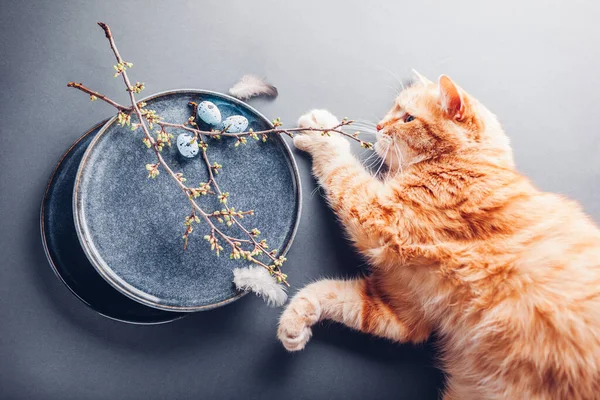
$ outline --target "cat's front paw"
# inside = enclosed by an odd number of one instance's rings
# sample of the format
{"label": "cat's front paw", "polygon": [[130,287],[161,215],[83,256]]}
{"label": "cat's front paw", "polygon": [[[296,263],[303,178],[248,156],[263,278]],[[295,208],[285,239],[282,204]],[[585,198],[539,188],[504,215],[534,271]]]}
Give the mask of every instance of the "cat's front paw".
{"label": "cat's front paw", "polygon": [[300,134],[294,137],[294,143],[297,148],[306,151],[311,151],[322,146],[326,146],[331,145],[337,147],[345,147],[349,146],[348,141],[342,137],[339,133],[333,132],[324,133],[323,129],[333,128],[339,125],[339,120],[333,114],[326,110],[312,110],[312,111],[300,117],[298,121],[298,127],[307,129]]}
{"label": "cat's front paw", "polygon": [[293,300],[282,314],[280,318],[277,336],[285,348],[289,351],[298,351],[303,349],[312,335],[312,331],[311,326],[315,324],[318,320],[320,311],[316,305],[304,298],[297,298]]}

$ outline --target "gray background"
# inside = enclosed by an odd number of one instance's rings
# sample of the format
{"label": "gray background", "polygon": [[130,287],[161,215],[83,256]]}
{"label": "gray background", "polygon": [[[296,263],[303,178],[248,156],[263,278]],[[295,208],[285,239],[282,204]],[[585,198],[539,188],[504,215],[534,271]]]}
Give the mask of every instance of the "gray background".
{"label": "gray background", "polygon": [[[598,106],[600,87],[599,26],[600,3],[592,1],[476,1],[235,1],[107,1],[97,2],[65,1],[0,1],[0,136],[0,399],[321,399],[436,398],[444,380],[434,364],[434,343],[419,347],[396,345],[333,325],[318,328],[305,352],[287,355],[274,338],[279,309],[269,309],[251,295],[229,306],[158,327],[131,326],[105,319],[84,306],[54,277],[46,262],[39,238],[38,211],[46,180],[62,152],[84,131],[114,111],[102,103],[90,104],[84,95],[64,86],[70,79],[83,82],[125,103],[126,97],[121,83],[111,78],[113,59],[96,21],[110,23],[125,58],[135,63],[131,78],[146,82],[146,93],[188,87],[224,91],[244,73],[264,75],[279,87],[280,97],[274,102],[257,100],[250,103],[269,117],[280,116],[288,126],[311,107],[326,107],[339,115],[374,120],[386,111],[399,84],[394,75],[407,78],[412,67],[433,78],[445,72],[497,113],[512,139],[519,168],[544,189],[560,192],[580,201],[588,213],[600,221]],[[340,237],[340,228],[319,195],[309,196],[315,185],[309,174],[309,159],[297,154],[305,198],[301,224],[286,267],[295,288],[323,276],[352,276],[363,264]]]}

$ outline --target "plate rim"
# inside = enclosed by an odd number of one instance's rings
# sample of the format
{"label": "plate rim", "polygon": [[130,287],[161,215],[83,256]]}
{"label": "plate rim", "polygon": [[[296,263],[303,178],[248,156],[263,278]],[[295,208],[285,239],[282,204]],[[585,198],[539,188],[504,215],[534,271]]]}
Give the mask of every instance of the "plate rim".
{"label": "plate rim", "polygon": [[74,296],[91,310],[104,317],[116,321],[136,325],[157,325],[169,323],[182,318],[189,314],[183,313],[180,315],[173,314],[173,318],[162,321],[142,322],[123,319],[112,316],[100,311],[95,308],[69,285],[57,268],[56,263],[51,254],[47,239],[47,233],[45,221],[46,209],[46,205],[49,193],[57,173],[66,158],[80,142],[86,138],[96,130],[103,127],[109,119],[109,118],[95,124],[75,140],[62,154],[56,163],[47,181],[42,198],[39,215],[40,219],[39,225],[42,244],[46,258],[54,274],[70,292]]}
{"label": "plate rim", "polygon": [[[117,114],[106,122],[88,146],[79,165],[75,181],[73,193],[73,216],[78,239],[89,261],[102,278],[121,293],[142,304],[155,308],[168,311],[175,311],[185,313],[214,309],[231,303],[246,295],[247,291],[240,292],[229,298],[210,304],[199,306],[175,306],[162,304],[154,302],[135,293],[109,275],[99,261],[101,257],[93,251],[90,245],[90,240],[84,233],[81,224],[83,223],[79,208],[81,203],[79,191],[82,174],[93,148],[106,131],[117,119]],[[303,201],[302,196],[300,175],[296,161],[288,144],[281,136],[277,135],[277,140],[279,140],[290,163],[291,170],[294,177],[295,195],[297,202],[295,219],[288,242],[280,254],[285,255],[289,250],[295,238],[300,223]],[[147,96],[137,102],[148,101],[164,96],[178,94],[212,95],[232,102],[245,108],[254,113],[272,128],[272,122],[252,106],[227,94],[209,90],[184,88],[163,91]],[[140,293],[144,292],[136,288]]]}

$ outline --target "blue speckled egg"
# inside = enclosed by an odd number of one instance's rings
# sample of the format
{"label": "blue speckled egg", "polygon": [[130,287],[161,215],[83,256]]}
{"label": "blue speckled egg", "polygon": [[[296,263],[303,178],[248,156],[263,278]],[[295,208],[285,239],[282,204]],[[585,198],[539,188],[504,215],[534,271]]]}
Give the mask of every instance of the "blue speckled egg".
{"label": "blue speckled egg", "polygon": [[231,133],[235,133],[244,132],[248,126],[248,119],[243,116],[239,115],[235,115],[227,118],[220,124],[220,129],[224,129],[227,128],[227,132]]}
{"label": "blue speckled egg", "polygon": [[213,103],[209,101],[203,101],[197,105],[197,114],[200,119],[206,123],[210,125],[218,125],[222,119],[220,111],[217,106]]}
{"label": "blue speckled egg", "polygon": [[198,142],[194,140],[194,136],[188,133],[182,133],[177,138],[177,147],[180,153],[183,157],[190,158],[194,158],[199,152]]}

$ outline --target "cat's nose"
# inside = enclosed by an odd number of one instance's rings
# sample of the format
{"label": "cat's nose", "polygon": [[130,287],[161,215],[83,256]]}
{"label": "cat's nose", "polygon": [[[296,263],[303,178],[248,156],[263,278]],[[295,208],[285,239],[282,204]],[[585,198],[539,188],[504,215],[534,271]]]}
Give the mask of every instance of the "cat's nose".
{"label": "cat's nose", "polygon": [[383,129],[383,125],[379,123],[376,125],[376,130],[379,131],[382,129]]}

